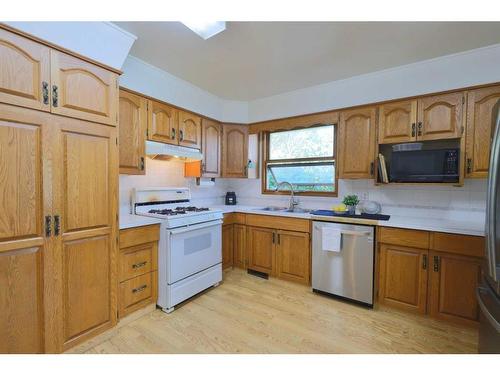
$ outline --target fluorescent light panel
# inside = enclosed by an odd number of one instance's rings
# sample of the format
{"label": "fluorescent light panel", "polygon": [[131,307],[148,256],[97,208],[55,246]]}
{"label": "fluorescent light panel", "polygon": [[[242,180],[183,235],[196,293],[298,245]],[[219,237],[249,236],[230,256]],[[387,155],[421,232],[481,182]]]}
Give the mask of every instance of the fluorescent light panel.
{"label": "fluorescent light panel", "polygon": [[226,28],[226,21],[181,21],[182,23],[205,40],[225,30]]}

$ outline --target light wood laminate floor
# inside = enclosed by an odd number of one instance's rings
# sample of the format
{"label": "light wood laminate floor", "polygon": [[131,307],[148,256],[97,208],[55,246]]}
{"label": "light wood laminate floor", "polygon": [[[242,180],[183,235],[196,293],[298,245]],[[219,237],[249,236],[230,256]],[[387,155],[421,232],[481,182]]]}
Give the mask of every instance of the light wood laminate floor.
{"label": "light wood laminate floor", "polygon": [[275,279],[265,280],[248,275],[244,271],[236,269],[224,272],[224,281],[219,287],[211,289],[186,303],[169,315],[157,310],[149,313],[115,330],[105,338],[95,339],[89,344],[75,348],[70,352],[105,353],[477,353],[477,329],[452,325],[422,316],[418,316],[383,307],[371,310],[313,293],[309,287]]}

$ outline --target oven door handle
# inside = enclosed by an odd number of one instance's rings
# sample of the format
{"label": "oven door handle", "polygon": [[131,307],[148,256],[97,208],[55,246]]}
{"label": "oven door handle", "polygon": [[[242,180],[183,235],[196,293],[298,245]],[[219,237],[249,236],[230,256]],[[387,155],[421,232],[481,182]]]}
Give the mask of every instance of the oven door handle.
{"label": "oven door handle", "polygon": [[216,221],[212,221],[204,223],[199,224],[191,225],[184,227],[173,229],[169,229],[168,231],[171,235],[175,235],[199,229],[202,229],[214,226],[221,225],[223,221],[221,220],[214,220]]}

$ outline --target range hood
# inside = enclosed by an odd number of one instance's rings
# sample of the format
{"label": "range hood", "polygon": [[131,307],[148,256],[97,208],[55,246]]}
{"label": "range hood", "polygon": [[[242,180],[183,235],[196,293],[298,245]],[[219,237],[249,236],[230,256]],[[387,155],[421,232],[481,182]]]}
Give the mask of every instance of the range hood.
{"label": "range hood", "polygon": [[146,141],[146,154],[154,159],[158,159],[169,160],[175,158],[186,161],[197,161],[202,160],[202,154],[199,150],[181,146],[173,145],[152,141]]}

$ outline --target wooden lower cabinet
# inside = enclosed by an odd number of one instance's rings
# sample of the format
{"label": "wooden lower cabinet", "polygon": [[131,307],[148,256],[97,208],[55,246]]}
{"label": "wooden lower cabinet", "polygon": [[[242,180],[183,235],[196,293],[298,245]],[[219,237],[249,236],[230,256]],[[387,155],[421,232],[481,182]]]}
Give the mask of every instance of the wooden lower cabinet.
{"label": "wooden lower cabinet", "polygon": [[234,229],[233,224],[225,224],[222,228],[222,268],[225,269],[231,267],[233,264],[233,253],[234,233]]}
{"label": "wooden lower cabinet", "polygon": [[158,254],[159,226],[158,224],[120,230],[120,249],[118,265],[119,284],[118,301],[118,315],[120,319],[133,312],[157,301],[157,286]]}
{"label": "wooden lower cabinet", "polygon": [[393,245],[380,244],[379,295],[379,302],[410,311],[424,314],[426,311],[427,277],[428,259],[427,250]]}
{"label": "wooden lower cabinet", "polygon": [[429,313],[433,317],[458,323],[470,323],[478,321],[478,306],[476,300],[476,289],[480,281],[481,267],[479,259],[463,256],[439,252],[434,252],[430,252],[431,267],[429,271]]}
{"label": "wooden lower cabinet", "polygon": [[40,246],[29,247],[10,251],[0,252],[0,353],[42,353],[44,349],[43,313],[44,309],[42,274],[43,270],[42,255],[44,249]]}
{"label": "wooden lower cabinet", "polygon": [[247,238],[246,243],[246,248],[248,260],[248,268],[257,271],[286,280],[308,284],[310,283],[311,256],[309,233],[257,227],[248,226],[246,234]]}
{"label": "wooden lower cabinet", "polygon": [[309,284],[310,280],[311,256],[309,242],[309,233],[286,231],[279,230],[277,234],[276,261],[276,273],[278,278]]}
{"label": "wooden lower cabinet", "polygon": [[[426,313],[435,318],[456,323],[477,325],[478,317],[478,307],[475,294],[480,278],[481,270],[481,259],[484,254],[484,237],[421,231],[411,231],[391,228],[389,232],[385,233],[386,228],[379,228],[379,242],[378,281],[378,302],[387,305],[422,314]],[[404,241],[408,242],[409,234],[412,238],[411,242],[420,247],[408,247],[399,245]],[[384,243],[389,241],[399,244]]]}
{"label": "wooden lower cabinet", "polygon": [[233,224],[233,266],[244,269],[246,269],[247,264],[246,247],[246,226],[243,224]]}

